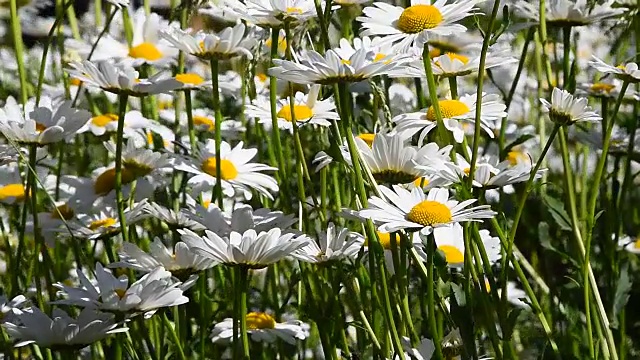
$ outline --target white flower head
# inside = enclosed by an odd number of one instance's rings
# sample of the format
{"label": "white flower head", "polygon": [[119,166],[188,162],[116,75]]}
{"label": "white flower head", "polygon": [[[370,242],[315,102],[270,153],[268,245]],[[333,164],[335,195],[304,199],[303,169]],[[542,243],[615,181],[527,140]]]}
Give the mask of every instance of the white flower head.
{"label": "white flower head", "polygon": [[201,59],[208,60],[214,59],[223,60],[239,56],[244,56],[250,60],[253,58],[252,50],[257,44],[257,40],[252,36],[245,34],[246,27],[242,22],[233,27],[229,27],[218,33],[206,33],[201,31],[193,34],[173,26],[170,27],[159,34],[176,48]]}
{"label": "white flower head", "polygon": [[[258,342],[265,342],[272,343],[279,339],[289,344],[295,345],[297,340],[304,340],[309,336],[308,325],[298,320],[291,320],[281,323],[277,322],[271,315],[263,312],[251,312],[246,315],[247,331],[250,336],[251,340]],[[228,318],[223,321],[215,324],[211,334],[211,340],[215,343],[227,343],[232,341],[233,336],[233,319]]]}
{"label": "white flower head", "polygon": [[552,122],[562,125],[571,125],[577,122],[596,122],[603,119],[587,105],[587,98],[575,98],[572,94],[567,91],[556,88],[554,88],[552,92],[552,98],[550,102],[545,99],[540,99],[543,106],[542,111],[547,114]]}
{"label": "white flower head", "polygon": [[364,243],[364,237],[360,234],[352,232],[345,228],[337,228],[333,223],[329,223],[326,232],[319,233],[319,244],[314,241],[309,241],[307,245],[294,253],[293,256],[302,261],[317,263],[322,263],[335,260],[340,261],[350,258],[354,258],[358,254]]}
{"label": "white flower head", "polygon": [[612,74],[620,79],[631,83],[635,83],[640,82],[640,70],[637,63],[631,62],[622,64],[618,66],[612,66],[606,63],[602,60],[595,56],[592,56],[592,61],[589,62],[589,65],[593,67],[597,70],[606,74]]}

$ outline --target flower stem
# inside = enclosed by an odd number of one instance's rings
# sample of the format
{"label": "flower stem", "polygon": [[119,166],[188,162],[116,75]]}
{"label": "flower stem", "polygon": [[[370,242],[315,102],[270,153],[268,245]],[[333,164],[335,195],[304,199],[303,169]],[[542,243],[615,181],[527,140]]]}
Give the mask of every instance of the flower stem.
{"label": "flower stem", "polygon": [[214,189],[214,195],[217,200],[219,208],[223,209],[222,178],[221,153],[220,154],[221,140],[221,129],[222,117],[219,93],[219,81],[218,77],[219,73],[219,61],[213,57],[210,62],[211,69],[212,83],[213,105],[215,117],[215,147],[216,155],[215,153],[216,167],[216,183]]}
{"label": "flower stem", "polygon": [[126,243],[128,240],[128,234],[126,226],[126,219],[124,213],[124,202],[122,190],[122,152],[124,144],[124,124],[127,108],[128,100],[128,96],[125,92],[119,95],[119,104],[118,123],[116,137],[115,182],[116,204],[123,239]]}
{"label": "flower stem", "polygon": [[18,17],[17,4],[17,0],[10,0],[10,21],[14,48],[20,84],[20,89],[21,101],[24,107],[28,99],[28,86],[26,76],[26,72],[23,59],[24,49],[20,20]]}
{"label": "flower stem", "polygon": [[449,133],[445,127],[443,122],[437,95],[437,85],[434,77],[429,50],[428,44],[424,44],[423,55],[423,60],[426,76],[431,105],[433,108],[437,123],[437,132],[438,136],[436,142],[441,147],[451,142]]}

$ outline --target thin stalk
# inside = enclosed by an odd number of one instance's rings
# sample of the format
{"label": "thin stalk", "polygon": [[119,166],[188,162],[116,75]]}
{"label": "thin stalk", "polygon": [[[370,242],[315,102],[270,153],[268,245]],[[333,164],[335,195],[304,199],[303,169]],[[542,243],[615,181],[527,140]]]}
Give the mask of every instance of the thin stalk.
{"label": "thin stalk", "polygon": [[214,187],[214,195],[217,200],[219,208],[223,209],[222,176],[221,155],[220,150],[222,138],[221,137],[221,129],[222,117],[219,93],[219,81],[218,77],[219,73],[219,63],[217,59],[213,58],[210,61],[212,83],[213,105],[215,117],[215,146],[216,152],[215,156],[216,164],[216,183]]}
{"label": "thin stalk", "polygon": [[14,51],[19,75],[21,102],[23,106],[27,103],[28,97],[28,86],[26,76],[26,72],[23,59],[24,49],[20,20],[18,16],[17,5],[17,0],[10,0],[10,20]]}
{"label": "thin stalk", "polygon": [[178,358],[182,360],[186,360],[187,358],[184,353],[182,346],[181,341],[176,331],[176,330],[167,317],[166,314],[163,314],[162,317],[164,323],[164,327],[168,328],[169,329],[169,333],[177,351],[178,357]]}
{"label": "thin stalk", "polygon": [[192,95],[190,90],[186,90],[184,93],[185,97],[185,103],[187,119],[189,139],[190,143],[190,146],[192,153],[196,150],[196,140],[194,122],[193,118],[192,103],[191,95]]}
{"label": "thin stalk", "polygon": [[450,143],[450,135],[443,122],[437,94],[437,86],[433,72],[431,60],[429,52],[429,48],[428,44],[424,44],[423,53],[423,60],[427,82],[431,105],[433,108],[437,123],[437,131],[438,137],[436,142],[440,147]]}
{"label": "thin stalk", "polygon": [[123,239],[126,243],[128,240],[128,234],[126,226],[126,219],[124,213],[124,202],[122,190],[122,153],[124,142],[124,124],[128,101],[128,96],[125,92],[119,95],[119,104],[118,123],[116,137],[115,181],[116,207],[117,205],[118,215]]}
{"label": "thin stalk", "polygon": [[434,354],[436,360],[444,359],[441,346],[441,339],[439,330],[436,321],[435,303],[434,294],[435,291],[434,286],[434,277],[435,267],[434,260],[437,249],[435,245],[435,240],[432,235],[428,240],[428,243],[426,247],[427,259],[426,267],[427,271],[427,295],[428,322],[429,324],[430,334],[434,344],[435,349]]}

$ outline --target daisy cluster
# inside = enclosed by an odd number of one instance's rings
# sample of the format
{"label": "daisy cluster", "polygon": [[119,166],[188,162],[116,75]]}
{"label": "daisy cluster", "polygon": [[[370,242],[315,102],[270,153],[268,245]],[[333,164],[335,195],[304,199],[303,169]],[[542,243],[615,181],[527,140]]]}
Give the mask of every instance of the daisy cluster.
{"label": "daisy cluster", "polygon": [[449,0],[426,1],[298,0],[139,1],[111,0],[87,2],[88,10],[67,2],[0,1],[0,271],[0,319],[5,357],[55,358],[200,359],[458,359],[538,357],[619,359],[638,355],[632,339],[637,314],[624,311],[633,289],[640,241],[624,232],[640,232],[637,208],[638,140],[640,28],[636,2],[565,0],[531,1]]}

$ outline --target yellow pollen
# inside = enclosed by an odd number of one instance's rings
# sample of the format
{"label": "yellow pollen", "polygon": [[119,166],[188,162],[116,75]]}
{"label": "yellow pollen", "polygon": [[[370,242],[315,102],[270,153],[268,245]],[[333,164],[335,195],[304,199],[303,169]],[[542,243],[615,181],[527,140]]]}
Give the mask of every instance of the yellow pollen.
{"label": "yellow pollen", "polygon": [[345,65],[351,65],[351,64],[350,60],[346,59],[341,59],[341,63]]}
{"label": "yellow pollen", "polygon": [[429,52],[430,58],[432,58],[432,59],[441,55],[442,53],[442,51],[440,49],[436,48],[432,48]]}
{"label": "yellow pollen", "polygon": [[456,60],[456,59],[460,61],[464,64],[467,64],[469,60],[469,58],[463,55],[458,54],[448,52],[450,53],[446,53],[446,55],[451,61]]}
{"label": "yellow pollen", "polygon": [[514,166],[524,160],[527,160],[527,156],[523,153],[519,151],[510,151],[507,155],[507,160],[509,161],[510,165]]}
{"label": "yellow pollen", "polygon": [[[238,176],[238,172],[234,164],[230,161],[225,159],[221,159],[220,163],[221,169],[221,179],[226,180],[233,180]],[[216,170],[217,170],[215,157],[210,157],[205,160],[202,165],[202,170],[206,173],[216,178]]]}
{"label": "yellow pollen", "polygon": [[264,83],[268,78],[268,76],[264,73],[258,73],[257,75],[256,73],[256,78],[257,76],[259,80]]}
{"label": "yellow pollen", "polygon": [[158,108],[161,110],[169,109],[173,107],[173,102],[171,101],[158,101]]}
{"label": "yellow pollen", "polygon": [[62,204],[64,205],[57,206],[57,210],[55,209],[51,211],[51,218],[60,220],[64,219],[65,220],[69,220],[73,218],[75,214],[73,209],[67,204]]}
{"label": "yellow pollen", "polygon": [[438,247],[438,249],[444,253],[447,263],[452,264],[456,264],[463,263],[464,261],[464,256],[462,252],[457,248],[455,246],[449,245],[443,245]]}
{"label": "yellow pollen", "polygon": [[[383,232],[376,231],[377,236],[381,245],[384,249],[389,250],[391,249],[391,233],[381,233]],[[369,240],[370,239],[366,238],[364,243],[364,247],[369,245]]]}
{"label": "yellow pollen", "polygon": [[[94,191],[96,195],[102,196],[106,195],[110,192],[115,189],[115,168],[112,168],[105,171],[98,176],[95,181],[94,186]],[[128,170],[126,167],[122,167],[121,180],[122,185],[130,183],[134,181],[136,177],[133,171]]]}
{"label": "yellow pollen", "polygon": [[366,142],[369,147],[373,147],[372,146],[375,136],[375,134],[371,133],[364,133],[357,136],[359,138]]}
{"label": "yellow pollen", "polygon": [[612,84],[602,83],[594,83],[590,88],[591,91],[596,92],[603,92],[610,93],[616,86]]}
{"label": "yellow pollen", "polygon": [[87,227],[90,228],[88,229],[95,230],[101,227],[106,227],[104,228],[110,227],[116,224],[116,220],[113,218],[106,218],[104,219],[96,220],[90,223],[91,224]]}
{"label": "yellow pollen", "polygon": [[419,177],[413,182],[416,187],[423,187],[428,185],[430,180],[425,177]]}
{"label": "yellow pollen", "polygon": [[[458,116],[466,114],[470,111],[469,107],[464,103],[458,100],[441,100],[438,102],[442,118],[452,118]],[[431,121],[436,121],[435,111],[432,105],[427,110],[426,118]]]}
{"label": "yellow pollen", "polygon": [[633,247],[636,249],[640,249],[640,239],[639,239],[635,241]]}
{"label": "yellow pollen", "polygon": [[69,84],[73,86],[81,86],[79,85],[83,82],[76,78],[70,78],[69,80]]}
{"label": "yellow pollen", "polygon": [[129,52],[129,56],[133,58],[139,58],[144,59],[150,61],[160,60],[163,56],[162,52],[153,44],[148,42],[144,42],[134,47],[130,48]]}
{"label": "yellow pollen", "polygon": [[20,201],[24,200],[25,196],[25,189],[23,185],[18,183],[13,184],[8,184],[0,187],[0,200],[5,200],[11,198],[15,198],[16,201]]}
{"label": "yellow pollen", "polygon": [[207,126],[207,130],[209,131],[213,131],[215,127],[215,123],[214,120],[213,120],[208,117],[195,115],[197,116],[193,116],[194,125],[197,126]]}
{"label": "yellow pollen", "polygon": [[470,172],[470,168],[464,168],[463,171],[466,175],[469,175]]}
{"label": "yellow pollen", "polygon": [[397,28],[403,32],[411,34],[419,33],[425,30],[431,29],[436,27],[443,21],[443,17],[438,8],[432,5],[420,4],[408,7],[404,10],[397,21]]}
{"label": "yellow pollen", "polygon": [[41,133],[41,132],[46,130],[47,128],[46,126],[40,123],[36,122],[35,124],[36,128],[36,132]]}
{"label": "yellow pollen", "polygon": [[436,201],[424,200],[413,207],[407,215],[407,220],[426,226],[430,226],[440,224],[446,224],[452,222],[452,215],[450,209],[445,205]]}
{"label": "yellow pollen", "polygon": [[115,289],[114,291],[119,298],[122,299],[126,293],[126,289]]}
{"label": "yellow pollen", "polygon": [[198,85],[202,84],[205,80],[200,76],[198,74],[192,73],[187,73],[183,74],[179,74],[175,76],[176,80],[185,84],[194,85]]}
{"label": "yellow pollen", "polygon": [[621,65],[616,66],[616,68],[624,71],[626,70],[626,65],[624,64],[619,64]]}
{"label": "yellow pollen", "polygon": [[293,13],[302,14],[304,10],[298,7],[288,7],[286,10],[286,12],[290,14]]}
{"label": "yellow pollen", "polygon": [[[296,121],[305,120],[311,118],[313,115],[313,110],[306,105],[294,105],[294,111],[293,115],[295,116]],[[291,111],[291,106],[288,104],[286,104],[278,111],[277,116],[278,118],[282,118],[290,122],[294,120]]]}
{"label": "yellow pollen", "polygon": [[267,314],[262,312],[251,312],[246,315],[246,323],[247,329],[251,330],[262,329],[275,329],[276,322],[274,318]]}
{"label": "yellow pollen", "polygon": [[[281,53],[285,52],[286,50],[287,43],[286,42],[286,38],[281,36],[278,41],[278,48],[277,50]],[[266,47],[270,49],[271,47],[272,42],[271,39],[267,39],[265,42]]]}
{"label": "yellow pollen", "polygon": [[205,200],[202,202],[202,206],[206,209],[211,205],[211,200]]}
{"label": "yellow pollen", "polygon": [[99,127],[104,127],[108,125],[110,123],[118,120],[118,115],[117,115],[109,113],[105,114],[96,116],[91,119],[92,124],[93,124]]}

